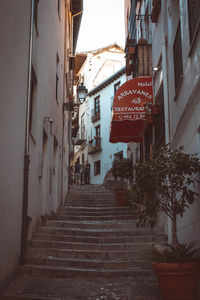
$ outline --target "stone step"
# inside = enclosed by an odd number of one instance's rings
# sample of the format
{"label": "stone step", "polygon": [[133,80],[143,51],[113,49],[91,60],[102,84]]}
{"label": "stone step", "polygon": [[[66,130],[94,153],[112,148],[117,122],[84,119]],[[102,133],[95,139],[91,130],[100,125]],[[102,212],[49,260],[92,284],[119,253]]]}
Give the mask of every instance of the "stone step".
{"label": "stone step", "polygon": [[[58,227],[42,226],[39,231],[38,233],[60,235],[72,236],[77,237],[77,236],[92,237],[112,237],[123,236],[128,238],[131,237],[136,237],[134,238],[140,237],[144,237],[148,238],[148,237],[152,238],[153,237],[157,240],[162,238],[162,236],[160,235],[156,235],[151,233],[150,229],[143,229],[143,231],[138,230],[133,226],[133,230],[126,229],[128,230],[121,230],[121,228],[110,229],[104,228],[102,227],[97,229],[95,228],[81,228],[77,226],[78,227]],[[148,235],[147,237],[145,236]]]}
{"label": "stone step", "polygon": [[[69,205],[75,207],[82,205],[82,206],[95,208],[95,207],[100,209],[101,208],[108,208],[117,207],[117,204],[113,203],[115,202],[109,203],[111,202],[103,203],[104,204],[100,203],[96,203],[84,202],[86,203],[82,202],[71,201],[70,200]],[[125,207],[129,207],[127,206],[129,205],[125,206]]]}
{"label": "stone step", "polygon": [[112,238],[116,239],[118,237],[123,237],[123,242],[132,241],[130,240],[135,241],[142,240],[147,242],[150,241],[159,241],[163,240],[167,241],[165,235],[159,234],[152,234],[152,233],[148,228],[141,231],[134,229],[134,231],[129,230],[98,230],[88,229],[86,230],[78,228],[71,228],[57,227],[42,226],[39,232],[37,233],[43,234],[62,235],[63,237],[66,236],[66,238],[74,237],[75,238],[81,237],[86,239],[87,238],[98,238],[101,243],[105,237],[108,241],[108,238],[112,239]]}
{"label": "stone step", "polygon": [[34,234],[34,238],[42,237],[49,240],[66,240],[72,238],[79,239],[83,239],[84,241],[89,240],[96,241],[100,243],[106,241],[116,242],[116,241],[125,243],[132,240],[140,238],[145,238],[150,240],[153,238],[158,241],[164,239],[164,235],[156,234],[158,235],[153,234],[149,228],[141,230],[135,228],[131,231],[111,230],[98,231],[92,230],[85,230],[78,228],[74,228],[68,229],[70,228],[56,227],[58,228],[53,227],[43,226],[38,233]]}
{"label": "stone step", "polygon": [[144,258],[150,260],[152,259],[152,253],[151,248],[146,247],[145,249],[141,249],[125,250],[85,250],[69,249],[47,248],[43,248],[29,247],[28,251],[27,249],[27,254],[30,256],[46,256],[66,258],[83,259],[102,259],[100,260],[109,259],[113,259],[117,260],[124,259],[132,259],[134,256],[134,259],[139,259]]}
{"label": "stone step", "polygon": [[[98,243],[93,242],[90,238],[89,242],[86,241],[82,242],[81,241],[81,240],[74,241],[74,240],[73,236],[72,238],[71,238],[73,241],[62,242],[64,241],[37,240],[32,240],[28,243],[29,247],[46,248],[53,249],[51,248],[58,249],[85,250],[94,250],[99,251],[103,250],[108,251],[118,250],[133,251],[141,249],[148,248],[152,245],[158,244],[158,241],[147,241],[149,242],[143,240],[139,237],[138,241],[132,242],[121,243],[115,242],[105,241],[105,240]],[[163,244],[163,242],[159,241],[159,244]]]}
{"label": "stone step", "polygon": [[70,194],[72,192],[76,192],[78,191],[79,193],[86,192],[95,192],[104,193],[102,192],[112,193],[112,191],[108,189],[105,189],[103,186],[90,184],[90,185],[73,186],[69,186],[69,190]]}
{"label": "stone step", "polygon": [[68,267],[40,265],[35,265],[27,264],[23,266],[21,266],[21,272],[23,272],[27,274],[28,275],[37,276],[41,276],[57,278],[61,278],[78,276],[83,277],[81,276],[88,277],[99,277],[104,276],[102,277],[125,276],[132,276],[137,278],[142,276],[143,277],[154,277],[154,274],[151,268],[147,269],[136,268],[116,269],[105,269],[107,270],[101,269],[97,269],[87,268],[87,267],[83,269],[76,267]]}
{"label": "stone step", "polygon": [[55,257],[51,256],[27,256],[26,259],[26,263],[29,264],[37,265],[61,267],[74,268],[88,269],[103,270],[128,269],[142,269],[146,268],[147,269],[151,269],[151,266],[152,262],[147,260],[141,259],[114,259],[116,260],[110,259],[85,259],[75,258],[77,259],[71,258]]}
{"label": "stone step", "polygon": [[94,193],[90,195],[73,195],[69,194],[66,199],[67,202],[75,201],[78,202],[90,202],[91,204],[94,203],[105,203],[114,202],[116,203],[115,197],[114,197],[111,195],[97,195]]}
{"label": "stone step", "polygon": [[134,220],[123,220],[119,221],[117,220],[92,221],[93,220],[87,221],[83,221],[75,220],[77,221],[69,220],[46,220],[45,227],[52,227],[59,228],[57,227],[65,228],[69,229],[78,228],[78,230],[82,229],[87,230],[96,230],[105,229],[109,231],[113,229],[117,229],[119,228],[124,231],[128,230],[128,231],[132,230],[136,230],[138,231],[143,229],[138,229],[137,230],[136,225],[138,221],[133,219]]}
{"label": "stone step", "polygon": [[122,220],[131,220],[135,219],[136,221],[136,216],[135,216],[132,214],[127,214],[127,213],[115,215],[95,215],[97,216],[91,215],[82,215],[76,214],[72,213],[74,214],[64,215],[60,215],[56,216],[56,220],[66,220],[73,221],[71,220],[88,221],[92,221],[90,220],[97,221],[110,221],[114,220],[118,221]]}
{"label": "stone step", "polygon": [[102,216],[100,215],[106,216],[104,215],[109,215],[113,216],[121,214],[127,214],[127,213],[131,214],[135,214],[137,212],[131,211],[130,212],[130,208],[126,206],[122,207],[112,207],[114,206],[106,207],[86,207],[88,206],[83,207],[69,206],[70,207],[65,207],[63,213],[62,211],[62,215],[76,214],[81,215]]}
{"label": "stone step", "polygon": [[[75,300],[78,298],[72,298],[60,297],[59,295],[52,298],[53,297],[45,296],[47,297],[39,296],[35,296],[27,294],[19,296],[1,296],[0,300],[66,300],[64,299],[71,300]],[[154,295],[150,296],[134,296],[134,300],[161,300],[161,297],[157,295]],[[95,298],[95,300],[98,299],[102,299],[100,298]],[[101,298],[104,299],[109,299],[107,298]],[[120,298],[115,298],[118,299],[122,299]],[[92,299],[91,297],[90,299]],[[152,292],[152,289],[151,290]]]}
{"label": "stone step", "polygon": [[36,296],[28,294],[24,294],[24,295],[17,296],[13,295],[6,295],[8,296],[4,295],[0,296],[1,297],[0,299],[3,300],[59,300],[57,299],[61,300],[61,298],[59,298],[55,296],[56,297],[42,296]]}
{"label": "stone step", "polygon": [[112,193],[105,193],[89,192],[91,193],[87,192],[71,192],[67,194],[67,199],[73,199],[86,200],[88,199],[96,201],[100,201],[104,202],[105,200],[106,199],[111,200],[115,200],[115,195]]}
{"label": "stone step", "polygon": [[128,206],[122,207],[117,206],[103,207],[79,206],[71,206],[69,205],[64,207],[64,213],[80,213],[81,215],[85,213],[86,214],[91,214],[95,215],[96,214],[102,215],[108,214],[112,215],[121,213],[135,213],[133,210],[132,212]]}

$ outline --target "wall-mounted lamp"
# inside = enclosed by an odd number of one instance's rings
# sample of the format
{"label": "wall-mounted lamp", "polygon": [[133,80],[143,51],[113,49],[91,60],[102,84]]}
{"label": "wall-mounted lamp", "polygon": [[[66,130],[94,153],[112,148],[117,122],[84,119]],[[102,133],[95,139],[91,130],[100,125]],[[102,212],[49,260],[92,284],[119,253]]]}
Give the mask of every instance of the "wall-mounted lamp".
{"label": "wall-mounted lamp", "polygon": [[161,66],[154,66],[153,69],[154,72],[156,72],[161,70]]}
{"label": "wall-mounted lamp", "polygon": [[84,85],[83,84],[82,82],[80,86],[77,86],[77,97],[80,104],[81,104],[85,101],[86,95],[88,91]]}

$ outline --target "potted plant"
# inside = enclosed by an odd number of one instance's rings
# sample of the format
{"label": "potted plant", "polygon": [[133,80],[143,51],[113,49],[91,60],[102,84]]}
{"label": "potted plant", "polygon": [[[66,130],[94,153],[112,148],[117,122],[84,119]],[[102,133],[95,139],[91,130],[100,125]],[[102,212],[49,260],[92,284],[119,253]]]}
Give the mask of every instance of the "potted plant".
{"label": "potted plant", "polygon": [[118,183],[116,188],[115,189],[115,198],[119,206],[126,206],[128,203],[128,201],[127,180],[132,178],[133,174],[133,165],[132,160],[127,158],[124,158],[120,160],[115,160],[113,161],[111,171],[113,176],[116,180],[119,179],[119,183]]}
{"label": "potted plant", "polygon": [[200,164],[198,159],[195,155],[183,153],[183,146],[175,150],[171,150],[169,146],[165,146],[158,152],[156,156],[148,161],[137,163],[134,168],[135,176],[135,180],[132,189],[132,199],[139,209],[139,223],[144,224],[148,223],[153,227],[156,223],[158,213],[163,212],[169,217],[172,223],[172,243],[162,249],[158,249],[154,251],[159,262],[152,263],[152,266],[158,278],[158,281],[164,300],[196,300],[198,292],[198,277],[200,269],[200,250],[195,248],[195,244],[183,244],[179,243],[177,233],[177,216],[182,217],[186,209],[194,203],[197,193],[194,187],[197,175],[200,171]]}

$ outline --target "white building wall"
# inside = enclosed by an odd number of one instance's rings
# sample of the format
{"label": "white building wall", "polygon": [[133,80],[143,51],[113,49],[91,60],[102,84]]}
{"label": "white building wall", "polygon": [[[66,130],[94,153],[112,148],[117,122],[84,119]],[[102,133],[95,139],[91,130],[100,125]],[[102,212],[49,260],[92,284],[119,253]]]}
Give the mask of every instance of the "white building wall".
{"label": "white building wall", "polygon": [[[179,1],[179,7],[174,1],[168,1],[168,13],[167,17],[168,23],[168,53],[169,61],[168,59],[169,77],[169,90],[171,126],[171,139],[172,147],[175,148],[183,145],[185,153],[200,153],[199,141],[200,111],[200,63],[199,65],[200,57],[200,30],[196,36],[194,45],[190,45],[189,36],[188,9],[186,0]],[[180,218],[178,228],[178,233],[181,241],[194,240],[199,240],[200,220],[200,204],[198,200],[186,213],[183,218]],[[179,88],[175,91],[174,76],[174,67],[173,56],[173,46],[178,23],[179,18],[178,17],[180,13],[180,17],[182,46],[183,72],[182,81]]]}
{"label": "white building wall", "polygon": [[7,0],[2,0],[0,6],[0,40],[0,63],[1,67],[0,80],[0,138],[1,142],[0,151],[1,164],[0,175],[0,239],[1,243],[0,250],[0,281],[6,278],[17,266],[20,252],[21,223],[23,186],[23,173],[25,133],[26,97],[27,85],[28,55],[28,46],[30,7],[30,1],[22,0],[17,1]]}
{"label": "white building wall", "polygon": [[[124,74],[94,95],[86,98],[85,102],[80,108],[80,119],[83,112],[87,113],[86,114],[86,120],[87,142],[87,147],[82,148],[77,154],[81,158],[82,153],[84,153],[85,157],[89,162],[91,166],[90,179],[90,184],[102,184],[105,176],[107,172],[112,166],[112,162],[114,159],[114,154],[123,151],[123,157],[127,156],[127,143],[118,143],[114,144],[109,142],[110,132],[110,126],[112,113],[111,109],[114,97],[114,85],[120,81],[122,85],[126,80],[126,76]],[[101,131],[101,145],[102,151],[97,152],[92,154],[88,154],[88,140],[92,137],[94,140],[95,132],[95,127],[100,125]],[[95,122],[91,122],[91,112],[94,108],[94,98],[100,95],[100,119]],[[101,171],[99,175],[94,176],[94,163],[100,159]]]}
{"label": "white building wall", "polygon": [[103,48],[95,51],[92,51],[87,54],[87,58],[80,71],[80,77],[84,77],[84,84],[87,88],[89,92],[91,90],[98,85],[103,81],[107,79],[107,78],[115,73],[124,66],[125,62],[125,60],[124,53],[122,49],[120,51],[119,47],[113,46],[107,46],[108,50]]}
{"label": "white building wall", "polygon": [[[155,73],[153,78],[154,86],[154,94],[155,96],[163,80],[164,93],[165,115],[166,143],[170,142],[174,149],[180,146],[184,146],[185,153],[200,153],[200,136],[199,132],[200,124],[200,120],[199,116],[200,110],[200,63],[200,35],[198,30],[194,44],[190,46],[189,35],[188,9],[186,0],[174,1],[169,1],[162,0],[161,11],[153,33],[152,56],[153,66],[157,65],[160,58],[161,70]],[[197,201],[192,207],[186,211],[183,218],[178,218],[178,234],[180,242],[191,241],[199,241],[200,219],[200,203]],[[182,47],[183,75],[180,85],[175,91],[175,79],[174,70],[173,47],[179,21],[179,15],[180,17]],[[169,223],[169,240],[171,240],[170,229]]]}
{"label": "white building wall", "polygon": [[[64,85],[65,81],[64,75],[65,4],[65,0],[60,1],[60,15],[58,15],[57,0],[39,0],[38,5],[38,34],[34,25],[32,64],[37,78],[37,82],[34,97],[31,134],[29,139],[30,145],[30,158],[28,204],[28,215],[29,219],[28,230],[29,238],[40,221],[41,216],[56,211],[65,195],[63,192],[61,200],[61,185],[64,192],[67,192],[68,176],[68,158],[69,154],[68,143],[68,117],[66,112],[63,131],[63,116],[62,103],[65,96]],[[10,0],[2,0],[0,4],[0,29],[1,33],[0,52],[0,63],[1,67],[0,80],[0,137],[1,141],[0,154],[0,163],[1,167],[0,174],[0,239],[1,243],[0,250],[0,286],[15,271],[19,264],[21,236],[23,194],[23,179],[25,136],[27,95],[28,61],[30,18],[30,7],[31,1],[23,0],[14,1]],[[56,81],[56,70],[59,77],[57,102],[55,97]],[[45,130],[47,137],[46,145],[43,145],[43,134]],[[64,156],[62,159],[62,145],[64,150]],[[59,63],[57,64],[57,53],[59,57]],[[58,145],[54,146],[56,138]],[[62,187],[62,178],[64,182]]]}

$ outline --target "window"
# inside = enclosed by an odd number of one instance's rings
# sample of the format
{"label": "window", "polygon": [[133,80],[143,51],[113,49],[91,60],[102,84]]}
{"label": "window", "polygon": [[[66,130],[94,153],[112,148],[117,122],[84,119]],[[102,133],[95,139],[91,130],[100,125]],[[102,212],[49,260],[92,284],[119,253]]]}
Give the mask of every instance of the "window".
{"label": "window", "polygon": [[40,157],[39,172],[39,178],[40,180],[43,176],[44,171],[45,172],[44,170],[46,166],[45,162],[46,164],[47,150],[47,143],[48,137],[44,129],[43,130],[43,135],[42,150],[42,155]]}
{"label": "window", "polygon": [[35,72],[32,66],[31,75],[31,83],[30,100],[30,107],[29,124],[29,129],[31,133],[33,126],[34,121],[35,123],[36,113],[36,96],[35,96],[37,84],[37,80]]}
{"label": "window", "polygon": [[37,35],[39,34],[38,31],[38,6],[39,0],[36,0],[34,3],[34,22],[35,28]]}
{"label": "window", "polygon": [[100,112],[100,96],[99,96],[95,98],[94,101],[94,108],[95,114],[101,113]]}
{"label": "window", "polygon": [[200,1],[198,0],[188,0],[188,10],[189,28],[190,38],[190,42],[191,44],[194,39],[195,35],[198,29],[198,27],[200,23]]}
{"label": "window", "polygon": [[99,137],[100,137],[100,125],[99,125],[95,127],[96,136]]}
{"label": "window", "polygon": [[180,22],[179,22],[177,30],[173,47],[174,64],[174,68],[175,84],[175,89],[176,91],[180,83],[182,75],[183,75],[183,70],[182,53],[182,48],[181,35],[181,31]]}
{"label": "window", "polygon": [[115,95],[120,86],[120,81],[118,82],[114,85],[114,95]]}
{"label": "window", "polygon": [[94,176],[99,175],[101,171],[101,169],[100,171],[101,167],[100,160],[99,160],[95,162],[94,163]]}
{"label": "window", "polygon": [[99,125],[95,127],[95,145],[96,147],[100,147],[101,145],[101,136],[100,125]]}
{"label": "window", "polygon": [[57,9],[59,18],[60,20],[60,0],[57,0]]}

